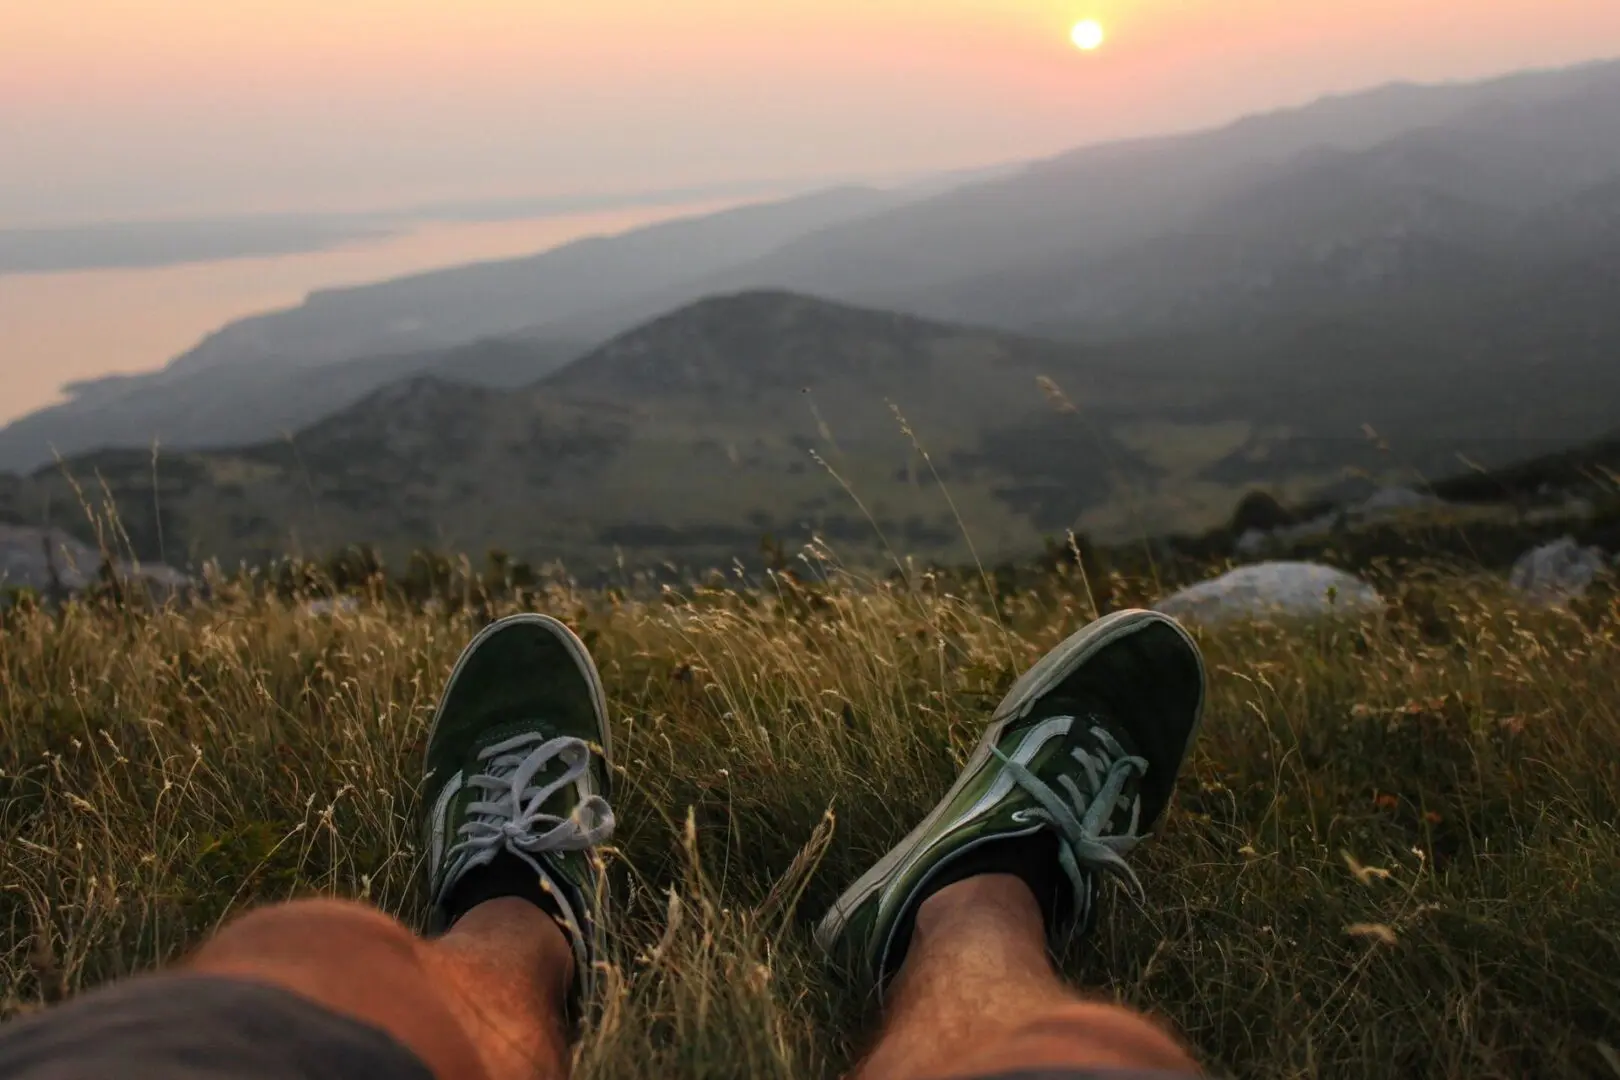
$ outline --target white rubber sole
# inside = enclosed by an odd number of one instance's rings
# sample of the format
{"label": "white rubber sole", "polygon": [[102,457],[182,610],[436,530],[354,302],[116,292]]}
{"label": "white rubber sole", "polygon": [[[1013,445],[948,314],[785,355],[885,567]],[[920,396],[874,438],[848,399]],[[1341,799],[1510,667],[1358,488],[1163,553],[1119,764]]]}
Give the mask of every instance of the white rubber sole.
{"label": "white rubber sole", "polygon": [[1131,609],[1110,614],[1091,623],[1065,640],[1029,669],[1014,684],[992,715],[992,720],[949,791],[911,832],[842,894],[815,929],[815,939],[825,949],[830,948],[842,932],[848,916],[884,884],[896,867],[908,856],[919,839],[933,831],[958,792],[992,755],[1009,725],[1027,714],[1030,708],[1086,660],[1108,646],[1154,623],[1169,624],[1181,635],[1198,658],[1201,688],[1198,708],[1185,746],[1192,747],[1202,722],[1204,670],[1201,654],[1190,636],[1173,618],[1154,611]]}

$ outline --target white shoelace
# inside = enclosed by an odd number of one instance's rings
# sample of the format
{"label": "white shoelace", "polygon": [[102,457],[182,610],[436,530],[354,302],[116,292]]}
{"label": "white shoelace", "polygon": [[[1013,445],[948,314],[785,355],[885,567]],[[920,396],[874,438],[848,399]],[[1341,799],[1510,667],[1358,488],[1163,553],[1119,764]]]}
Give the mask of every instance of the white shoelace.
{"label": "white shoelace", "polygon": [[[1140,798],[1124,802],[1124,787],[1133,774],[1145,776],[1150,764],[1143,758],[1129,755],[1104,726],[1091,728],[1102,748],[1097,755],[1077,746],[1070,755],[1084,772],[1084,786],[1065,772],[1056,777],[1068,798],[1067,803],[1052,787],[1024,766],[995,751],[1015,782],[1039,804],[1014,815],[1021,820],[1042,821],[1059,833],[1059,861],[1075,892],[1078,914],[1083,921],[1091,901],[1091,890],[1086,887],[1085,868],[1100,872],[1110,872],[1130,881],[1140,896],[1142,888],[1139,878],[1122,857],[1141,842],[1138,833]],[[1122,833],[1106,832],[1115,813],[1129,805],[1130,821]]]}
{"label": "white shoelace", "polygon": [[[473,866],[489,863],[503,847],[533,863],[535,856],[550,852],[584,851],[610,840],[616,823],[608,801],[597,793],[584,797],[567,818],[548,813],[541,809],[555,794],[585,777],[590,761],[590,746],[582,739],[566,737],[548,739],[528,733],[489,746],[478,755],[486,771],[467,778],[466,786],[484,790],[486,798],[470,803],[457,835],[464,838],[447,852],[453,860],[448,876],[452,881]],[[568,767],[562,774],[546,783],[536,784],[536,776],[555,760],[562,760]]]}

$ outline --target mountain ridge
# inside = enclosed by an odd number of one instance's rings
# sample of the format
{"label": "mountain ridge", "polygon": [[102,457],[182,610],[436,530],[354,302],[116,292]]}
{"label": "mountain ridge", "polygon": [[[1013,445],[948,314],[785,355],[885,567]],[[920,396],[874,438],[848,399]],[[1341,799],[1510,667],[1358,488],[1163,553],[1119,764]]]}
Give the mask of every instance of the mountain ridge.
{"label": "mountain ridge", "polygon": [[[946,563],[970,561],[963,525],[983,558],[1020,558],[1071,529],[1104,539],[1198,530],[1224,522],[1245,492],[1259,485],[1301,501],[1353,474],[1405,481],[1460,471],[1459,454],[1496,466],[1612,431],[1620,373],[1590,341],[1620,341],[1620,312],[1597,286],[1573,297],[1588,308],[1553,307],[1532,294],[1477,328],[1478,342],[1454,349],[1450,316],[1416,304],[1399,325],[1347,331],[1331,321],[1203,348],[1174,339],[1092,345],[1048,341],[765,289],[709,299],[643,324],[537,381],[496,391],[423,372],[389,385],[281,440],[211,451],[111,451],[69,461],[66,473],[107,485],[139,557],[262,561],[287,553],[320,555],[352,543],[371,543],[397,561],[416,548],[477,552],[497,548],[532,561],[559,559],[584,570],[626,565],[722,566],[753,557],[764,534],[791,545],[822,535],[859,561],[882,560],[885,548]],[[0,492],[25,522],[71,527],[79,504],[61,469],[48,468]],[[1332,350],[1334,381],[1319,384],[1294,361],[1302,349]],[[1522,369],[1517,335],[1547,344],[1544,362]],[[1434,363],[1414,363],[1385,343],[1423,341]],[[1538,312],[1559,324],[1574,311],[1563,341],[1525,321]]]}
{"label": "mountain ridge", "polygon": [[[1079,148],[1015,170],[892,192],[843,189],[594,240],[513,262],[447,270],[340,291],[321,290],[300,308],[234,322],[175,362],[168,374],[76,388],[77,399],[0,432],[0,468],[23,468],[108,443],[187,446],[216,442],[214,432],[194,432],[190,419],[205,398],[213,411],[233,409],[246,438],[261,437],[254,404],[275,372],[192,384],[186,404],[163,412],[154,396],[135,409],[134,396],[177,384],[207,368],[288,368],[287,379],[303,377],[316,366],[514,334],[591,345],[707,295],[768,287],[1039,336],[1090,340],[1163,334],[1194,325],[1240,332],[1251,321],[1298,316],[1289,306],[1346,307],[1335,289],[1370,291],[1398,303],[1402,280],[1423,280],[1435,266],[1456,278],[1484,244],[1490,261],[1511,263],[1520,252],[1492,238],[1479,213],[1501,202],[1485,182],[1496,176],[1515,198],[1584,178],[1598,187],[1619,176],[1620,61],[1466,83],[1388,86],[1233,121],[1216,129]],[[1413,189],[1439,162],[1424,146],[1495,154],[1447,174],[1456,205]],[[1577,253],[1597,242],[1575,201],[1566,225],[1540,242]],[[1404,141],[1421,144],[1381,172],[1379,148]],[[1368,236],[1351,236],[1355,203]],[[1571,127],[1577,113],[1591,132]]]}
{"label": "mountain ridge", "polygon": [[[926,185],[895,191],[849,186],[665,222],[613,236],[588,238],[531,256],[449,268],[353,288],[317,290],[304,305],[240,319],[212,333],[158,372],[75,382],[70,399],[0,427],[0,469],[23,469],[108,446],[150,446],[154,442],[184,448],[211,445],[233,430],[239,443],[265,438],[320,416],[320,402],[299,384],[314,380],[334,383],[329,413],[393,376],[434,362],[428,353],[469,347],[495,337],[555,343],[541,353],[584,352],[600,338],[529,329],[590,298],[702,273],[769,248],[789,235],[932,190]],[[556,365],[556,355],[536,355],[536,375]]]}

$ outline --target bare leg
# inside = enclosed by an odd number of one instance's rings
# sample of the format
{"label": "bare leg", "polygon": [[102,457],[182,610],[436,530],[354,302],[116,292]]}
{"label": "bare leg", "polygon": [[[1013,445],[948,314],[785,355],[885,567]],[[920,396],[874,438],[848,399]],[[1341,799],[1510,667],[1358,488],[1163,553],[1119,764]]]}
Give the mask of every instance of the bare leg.
{"label": "bare leg", "polygon": [[275,985],[387,1032],[417,1055],[440,1080],[564,1080],[571,1060],[563,1015],[574,961],[566,937],[550,917],[525,900],[504,897],[474,907],[442,938],[425,942],[394,920],[367,906],[335,901],[306,901],[262,909],[229,924],[186,964],[193,973],[237,978]]}
{"label": "bare leg", "polygon": [[1131,1069],[1200,1075],[1198,1067],[1173,1038],[1143,1016],[1117,1006],[1087,1002],[1074,995],[1055,974],[1048,959],[1041,912],[1034,895],[1020,878],[1008,875],[984,875],[953,884],[924,900],[917,913],[915,932],[901,970],[891,988],[885,1030],[874,1050],[856,1071],[856,1080],[949,1080],[954,1077],[992,1076],[1034,1069]]}

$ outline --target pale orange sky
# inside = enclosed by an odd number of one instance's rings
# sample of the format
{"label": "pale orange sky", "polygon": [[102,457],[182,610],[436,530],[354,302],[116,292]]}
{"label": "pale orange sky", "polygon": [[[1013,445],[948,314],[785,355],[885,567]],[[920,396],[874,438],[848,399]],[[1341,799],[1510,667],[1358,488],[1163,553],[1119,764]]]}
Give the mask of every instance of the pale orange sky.
{"label": "pale orange sky", "polygon": [[[366,209],[429,200],[607,190],[628,191],[757,178],[875,176],[1041,155],[1100,138],[1184,128],[1398,78],[1432,81],[1620,55],[1620,0],[297,0],[0,0],[0,225],[259,210]],[[1102,51],[1084,56],[1068,45],[1068,28],[1081,17],[1101,20],[1111,37]]]}

